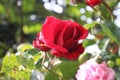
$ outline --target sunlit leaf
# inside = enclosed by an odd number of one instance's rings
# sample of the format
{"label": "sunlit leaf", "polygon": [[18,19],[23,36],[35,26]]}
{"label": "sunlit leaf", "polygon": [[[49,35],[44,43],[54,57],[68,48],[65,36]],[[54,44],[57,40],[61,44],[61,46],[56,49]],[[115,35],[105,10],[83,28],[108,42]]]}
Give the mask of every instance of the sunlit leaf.
{"label": "sunlit leaf", "polygon": [[95,41],[94,40],[86,39],[83,41],[83,46],[86,47],[91,45],[95,43]]}
{"label": "sunlit leaf", "polygon": [[11,55],[6,55],[3,60],[2,64],[2,68],[1,72],[4,72],[13,77],[15,77],[14,71],[17,67],[17,66],[21,65],[17,62],[17,57],[13,54],[9,54]]}
{"label": "sunlit leaf", "polygon": [[17,71],[16,74],[16,80],[30,80],[30,72],[26,71]]}
{"label": "sunlit leaf", "polygon": [[81,64],[88,60],[88,59],[92,58],[92,54],[90,53],[84,53],[80,55],[78,59],[79,63]]}
{"label": "sunlit leaf", "polygon": [[98,25],[98,22],[91,22],[93,23],[85,24],[84,27],[88,29],[92,28],[96,26],[97,23]]}
{"label": "sunlit leaf", "polygon": [[34,25],[29,25],[31,26],[24,25],[23,28],[24,33],[27,34],[35,33],[39,32],[41,28],[41,24],[36,24]]}
{"label": "sunlit leaf", "polygon": [[0,6],[0,13],[4,14],[5,13],[5,9],[3,5],[1,3]]}
{"label": "sunlit leaf", "polygon": [[17,51],[24,51],[29,49],[33,49],[34,48],[33,45],[32,45],[28,43],[24,43],[20,44],[17,48]]}

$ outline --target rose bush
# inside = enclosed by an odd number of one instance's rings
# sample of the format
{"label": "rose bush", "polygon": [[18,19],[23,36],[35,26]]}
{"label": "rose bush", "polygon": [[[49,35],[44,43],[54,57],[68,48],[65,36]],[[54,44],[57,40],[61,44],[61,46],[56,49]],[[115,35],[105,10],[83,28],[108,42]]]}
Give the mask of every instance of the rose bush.
{"label": "rose bush", "polygon": [[101,3],[101,0],[86,0],[86,3],[90,6],[95,6]]}
{"label": "rose bush", "polygon": [[[33,45],[37,48],[38,48],[44,51],[49,50],[49,48],[51,49],[51,53],[56,56],[59,57],[64,57],[68,59],[73,60],[77,59],[82,52],[83,54],[84,49],[82,45],[83,44],[79,44],[78,41],[84,39],[88,35],[88,31],[79,24],[70,20],[61,20],[56,18],[52,16],[48,16],[45,21],[45,22],[42,27],[42,31],[39,33],[37,37],[35,41],[33,41]],[[39,35],[40,34],[41,32],[41,35]]]}
{"label": "rose bush", "polygon": [[89,60],[88,61],[81,65],[80,65],[79,69],[80,68],[77,73],[76,75],[76,79],[79,80],[114,80],[115,74],[114,70],[111,68],[107,67],[107,66],[106,62],[101,62],[103,63],[99,64],[97,62],[96,63],[94,58],[93,58]]}

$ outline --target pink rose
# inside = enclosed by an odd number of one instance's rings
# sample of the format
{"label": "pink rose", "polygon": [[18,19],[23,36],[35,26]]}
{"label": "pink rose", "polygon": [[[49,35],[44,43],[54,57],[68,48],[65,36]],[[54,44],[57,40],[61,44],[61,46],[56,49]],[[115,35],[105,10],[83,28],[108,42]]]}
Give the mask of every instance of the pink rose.
{"label": "pink rose", "polygon": [[91,59],[87,61],[83,64],[79,66],[81,67],[78,68],[80,68],[77,73],[76,75],[76,79],[79,80],[114,80],[115,75],[115,71],[111,68],[107,67],[106,62],[102,62],[101,64],[96,63],[95,60],[96,59]]}
{"label": "pink rose", "polygon": [[[33,41],[33,45],[37,48],[38,48],[42,50],[46,50],[50,48],[51,50],[51,54],[52,54],[58,57],[64,57],[68,59],[73,60],[77,59],[82,52],[83,54],[84,49],[82,45],[83,44],[78,44],[78,41],[84,39],[88,34],[88,32],[84,27],[77,23],[70,20],[61,20],[56,18],[52,16],[48,16],[45,21],[42,27],[42,31],[40,33],[43,35],[38,35],[35,41],[34,43]],[[40,44],[42,43],[43,45]]]}

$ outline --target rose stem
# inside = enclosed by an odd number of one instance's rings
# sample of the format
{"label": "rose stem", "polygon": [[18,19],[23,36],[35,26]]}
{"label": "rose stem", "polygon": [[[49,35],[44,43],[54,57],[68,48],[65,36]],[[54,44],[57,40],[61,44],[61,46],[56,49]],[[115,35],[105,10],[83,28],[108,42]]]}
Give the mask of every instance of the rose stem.
{"label": "rose stem", "polygon": [[[44,57],[43,55],[42,63],[41,63],[43,67],[49,71],[50,72],[61,78],[61,80],[65,80],[64,77],[56,73],[48,68],[50,66],[46,67],[44,64],[46,57],[48,57],[46,52],[44,52]],[[53,60],[55,58],[54,56]]]}
{"label": "rose stem", "polygon": [[94,8],[95,7],[89,6],[96,12],[100,12],[102,18],[105,19],[105,17],[103,16],[101,11]]}
{"label": "rose stem", "polygon": [[111,9],[108,5],[109,4],[107,4],[103,1],[102,0],[102,4],[105,6],[109,13],[110,13],[112,22],[114,21],[114,16]]}

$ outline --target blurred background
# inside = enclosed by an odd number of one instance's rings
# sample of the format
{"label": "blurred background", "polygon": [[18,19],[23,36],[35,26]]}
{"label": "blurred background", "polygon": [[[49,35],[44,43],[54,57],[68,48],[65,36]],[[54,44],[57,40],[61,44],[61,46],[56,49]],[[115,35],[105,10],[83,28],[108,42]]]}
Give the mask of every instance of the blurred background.
{"label": "blurred background", "polygon": [[[70,5],[70,4],[69,0],[0,0],[0,56],[2,61],[3,56],[8,52],[15,52],[17,45],[27,42],[30,43],[35,39],[37,33],[40,31],[42,24],[47,16],[52,15],[57,17],[61,19],[71,19],[83,25],[89,23],[91,23],[95,21],[101,21],[101,15],[103,15],[106,19],[110,19],[110,15],[103,5],[99,5],[102,7],[96,7],[101,11],[96,12],[89,6],[88,6],[83,2],[82,1],[78,3],[75,5]],[[114,23],[119,27],[120,27],[120,1],[118,0],[105,0],[105,2],[109,5],[111,9],[115,19]],[[93,39],[94,37],[95,36],[91,37],[89,37]],[[95,29],[99,29],[99,26],[98,28]]]}

